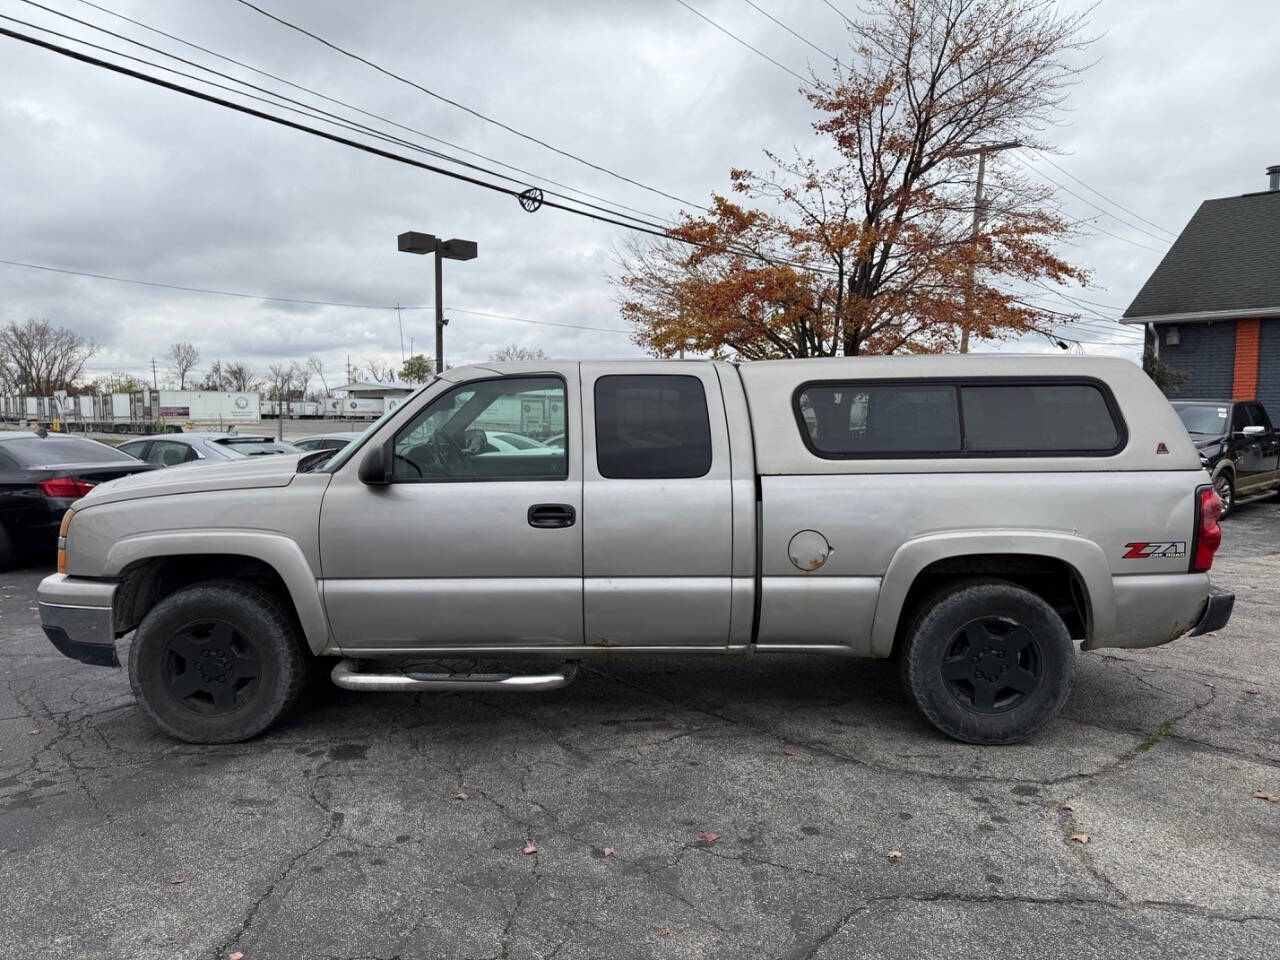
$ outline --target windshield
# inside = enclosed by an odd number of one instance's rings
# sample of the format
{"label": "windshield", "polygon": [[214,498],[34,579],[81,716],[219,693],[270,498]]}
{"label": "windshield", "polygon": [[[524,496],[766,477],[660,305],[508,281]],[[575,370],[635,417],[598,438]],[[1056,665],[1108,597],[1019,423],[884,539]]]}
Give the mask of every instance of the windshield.
{"label": "windshield", "polygon": [[1224,435],[1227,431],[1229,408],[1228,404],[1210,403],[1184,403],[1173,405],[1188,433],[1194,436],[1215,437]]}
{"label": "windshield", "polygon": [[327,460],[320,460],[312,469],[323,470],[327,472],[335,471],[352,458],[368,439],[391,417],[407,406],[426,389],[433,385],[437,377],[433,377],[418,387],[411,393],[402,398],[395,408],[386,411],[351,442],[337,452],[337,455]]}

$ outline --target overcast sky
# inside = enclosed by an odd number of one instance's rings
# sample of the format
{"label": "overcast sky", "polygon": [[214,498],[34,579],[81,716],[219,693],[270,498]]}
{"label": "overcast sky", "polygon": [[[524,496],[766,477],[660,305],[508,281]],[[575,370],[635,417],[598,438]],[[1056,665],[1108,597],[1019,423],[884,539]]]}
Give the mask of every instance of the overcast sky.
{"label": "overcast sky", "polygon": [[[429,258],[396,253],[395,236],[407,228],[478,241],[478,260],[446,264],[446,304],[460,310],[520,316],[541,324],[455,313],[447,330],[448,362],[480,361],[507,343],[539,347],[554,357],[636,356],[606,279],[624,231],[545,208],[528,215],[514,200],[243,116],[0,37],[0,258],[172,284],[294,298],[388,305],[433,303]],[[729,167],[759,165],[761,151],[812,147],[811,113],[792,76],[719,32],[674,0],[420,3],[261,0],[261,5],[434,90],[582,158],[694,202],[724,188]],[[1122,312],[1167,248],[1168,235],[1137,217],[1178,232],[1203,199],[1265,189],[1264,167],[1280,161],[1275,52],[1280,43],[1274,0],[1104,0],[1094,14],[1096,64],[1083,77],[1053,138],[1061,171],[1027,155],[1046,174],[1126,223],[1063,191],[1061,205],[1076,218],[1096,217],[1097,232],[1069,254],[1095,273],[1094,286],[1083,294],[1108,318]],[[0,265],[0,322],[43,315],[100,343],[90,372],[145,372],[174,340],[191,340],[208,360],[244,359],[256,366],[319,354],[331,386],[341,382],[345,361],[399,361],[400,339],[395,311],[295,305],[176,292]],[[420,130],[620,203],[668,218],[681,207],[493,126],[343,57],[231,0],[97,0],[101,5]],[[689,0],[690,4],[796,72],[824,66],[821,56],[740,0]],[[836,53],[847,43],[841,18],[821,0],[757,0],[757,4],[818,45]],[[217,62],[71,0],[42,0],[46,5],[210,63]],[[91,32],[16,0],[0,0],[0,13],[87,38]],[[431,354],[433,329],[429,310],[403,312],[405,347]],[[1094,319],[1070,335],[1085,341],[1133,341]],[[1085,344],[1086,350],[1137,356],[1136,348]],[[1128,214],[1068,177],[1063,170],[1133,212]],[[1039,339],[1019,348],[1053,349]],[[854,0],[833,0],[852,15]]]}

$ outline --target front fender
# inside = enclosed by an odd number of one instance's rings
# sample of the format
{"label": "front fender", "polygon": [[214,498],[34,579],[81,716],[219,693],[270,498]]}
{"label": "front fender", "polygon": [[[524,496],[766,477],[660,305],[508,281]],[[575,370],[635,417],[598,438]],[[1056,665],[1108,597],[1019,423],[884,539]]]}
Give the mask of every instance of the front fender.
{"label": "front fender", "polygon": [[1055,532],[1025,532],[1017,531],[977,533],[960,531],[925,536],[908,541],[897,550],[886,569],[877,601],[872,628],[871,651],[873,656],[882,658],[891,656],[900,617],[910,588],[923,570],[937,561],[965,556],[1010,554],[1044,556],[1065,562],[1074,570],[1085,588],[1090,639],[1107,638],[1114,634],[1116,622],[1114,588],[1106,555],[1099,545],[1087,539]]}
{"label": "front fender", "polygon": [[332,643],[316,575],[299,545],[287,536],[252,530],[185,530],[155,532],[123,537],[113,543],[108,550],[102,576],[117,577],[132,563],[167,556],[224,554],[248,557],[259,560],[273,568],[282,579],[294,605],[309,648],[317,654]]}

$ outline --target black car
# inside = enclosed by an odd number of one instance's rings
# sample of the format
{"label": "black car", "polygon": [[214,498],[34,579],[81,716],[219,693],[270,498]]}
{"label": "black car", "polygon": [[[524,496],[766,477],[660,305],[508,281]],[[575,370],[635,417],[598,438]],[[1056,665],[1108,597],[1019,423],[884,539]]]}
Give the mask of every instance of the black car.
{"label": "black car", "polygon": [[55,433],[0,432],[0,570],[12,568],[21,558],[38,555],[52,559],[56,550],[59,527],[66,509],[99,482],[155,468],[109,446],[88,438]]}
{"label": "black car", "polygon": [[1172,403],[1200,453],[1202,462],[1210,473],[1222,503],[1222,515],[1226,516],[1237,505],[1269,494],[1280,488],[1280,434],[1275,429],[1263,405],[1254,400],[1179,400]]}

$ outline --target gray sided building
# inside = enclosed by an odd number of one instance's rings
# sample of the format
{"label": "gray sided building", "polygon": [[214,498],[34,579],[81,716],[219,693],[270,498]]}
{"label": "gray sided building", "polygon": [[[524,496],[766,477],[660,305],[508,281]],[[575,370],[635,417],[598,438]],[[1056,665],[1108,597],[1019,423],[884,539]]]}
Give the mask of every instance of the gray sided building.
{"label": "gray sided building", "polygon": [[1259,399],[1275,418],[1280,410],[1280,165],[1268,168],[1269,189],[1262,192],[1204,201],[1121,318],[1124,323],[1145,325],[1147,350],[1154,350],[1161,361],[1185,375],[1185,381],[1168,393],[1182,398],[1233,399]]}

